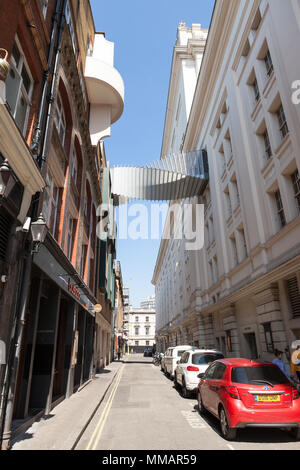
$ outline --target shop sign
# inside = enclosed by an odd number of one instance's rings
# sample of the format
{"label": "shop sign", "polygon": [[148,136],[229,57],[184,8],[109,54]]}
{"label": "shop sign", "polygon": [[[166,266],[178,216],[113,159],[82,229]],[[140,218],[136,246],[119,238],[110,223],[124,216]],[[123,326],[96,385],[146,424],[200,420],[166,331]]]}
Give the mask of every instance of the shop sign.
{"label": "shop sign", "polygon": [[79,289],[73,284],[72,283],[70,279],[69,278],[68,285],[68,290],[76,299],[80,301],[81,297],[81,295]]}

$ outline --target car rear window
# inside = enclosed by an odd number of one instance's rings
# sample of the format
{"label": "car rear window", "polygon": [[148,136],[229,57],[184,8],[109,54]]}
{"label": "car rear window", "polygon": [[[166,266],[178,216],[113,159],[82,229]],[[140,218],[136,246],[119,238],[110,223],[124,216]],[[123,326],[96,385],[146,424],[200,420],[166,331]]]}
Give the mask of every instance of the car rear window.
{"label": "car rear window", "polygon": [[288,379],[282,371],[276,366],[253,366],[237,367],[233,367],[231,373],[231,381],[235,383],[250,384],[254,384],[269,383],[272,385],[276,385],[289,383]]}
{"label": "car rear window", "polygon": [[215,360],[224,358],[223,354],[219,353],[197,353],[192,355],[192,363],[196,365],[208,365],[215,361]]}

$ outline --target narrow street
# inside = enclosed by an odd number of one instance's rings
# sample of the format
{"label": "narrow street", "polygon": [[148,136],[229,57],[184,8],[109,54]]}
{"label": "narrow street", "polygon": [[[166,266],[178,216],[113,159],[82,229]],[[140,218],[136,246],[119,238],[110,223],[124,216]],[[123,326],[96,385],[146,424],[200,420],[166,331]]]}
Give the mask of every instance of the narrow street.
{"label": "narrow street", "polygon": [[289,433],[276,429],[263,429],[241,430],[238,435],[237,441],[227,442],[220,436],[218,421],[209,415],[203,418],[198,414],[196,398],[184,399],[174,387],[174,383],[164,376],[159,367],[153,366],[151,358],[145,358],[140,355],[132,355],[126,358],[108,392],[104,400],[77,445],[76,450],[216,450],[299,450],[299,444]]}

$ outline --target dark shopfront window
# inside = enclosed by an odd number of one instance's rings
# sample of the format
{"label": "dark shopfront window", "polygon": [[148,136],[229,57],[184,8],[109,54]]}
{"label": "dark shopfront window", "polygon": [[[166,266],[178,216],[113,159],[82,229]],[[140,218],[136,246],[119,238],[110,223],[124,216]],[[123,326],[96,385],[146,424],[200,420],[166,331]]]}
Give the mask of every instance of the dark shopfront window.
{"label": "dark shopfront window", "polygon": [[226,340],[227,348],[228,352],[232,352],[232,346],[231,331],[229,330],[227,331],[226,332]]}
{"label": "dark shopfront window", "polygon": [[264,329],[265,339],[266,344],[267,352],[272,353],[274,352],[274,346],[272,334],[271,327],[271,323],[267,323],[263,324]]}

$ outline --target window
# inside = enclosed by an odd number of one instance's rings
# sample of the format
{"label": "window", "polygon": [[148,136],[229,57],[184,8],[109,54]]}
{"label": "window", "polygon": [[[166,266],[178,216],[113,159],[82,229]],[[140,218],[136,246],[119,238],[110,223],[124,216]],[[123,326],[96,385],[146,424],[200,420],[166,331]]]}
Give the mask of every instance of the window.
{"label": "window", "polygon": [[294,192],[298,210],[299,214],[300,212],[300,184],[299,171],[297,170],[291,175],[293,186]]}
{"label": "window", "polygon": [[267,130],[265,130],[265,132],[263,134],[264,144],[265,156],[266,160],[269,160],[272,156],[272,151],[270,142],[269,135]]}
{"label": "window", "polygon": [[150,329],[149,327],[146,327],[145,330],[146,335],[149,335]]}
{"label": "window", "polygon": [[70,9],[69,2],[67,2],[65,14],[66,23],[68,24],[69,28],[70,34],[72,41],[73,48],[76,59],[77,59],[78,54],[78,50],[76,37],[74,27]]}
{"label": "window", "polygon": [[285,226],[286,224],[286,220],[284,211],[282,201],[280,190],[277,190],[274,194],[277,208],[277,212],[281,228]]}
{"label": "window", "polygon": [[139,322],[139,317],[137,315],[135,318],[135,322]]}
{"label": "window", "polygon": [[55,106],[54,121],[56,127],[62,144],[64,146],[66,130],[66,123],[65,114],[64,110],[60,93],[58,93],[58,94]]}
{"label": "window", "polygon": [[287,280],[287,291],[290,305],[291,311],[293,317],[300,317],[300,293],[298,281],[296,276],[292,278]]}
{"label": "window", "polygon": [[222,359],[224,357],[223,354],[217,353],[194,353],[192,357],[192,364],[197,365],[208,365],[212,363],[216,360],[218,359]]}
{"label": "window", "polygon": [[72,166],[71,171],[71,175],[75,184],[76,185],[77,185],[78,167],[78,165],[76,153],[74,148],[73,153]]}
{"label": "window", "polygon": [[228,352],[232,352],[232,346],[231,335],[231,331],[229,330],[227,331],[226,332],[226,340],[227,348]]}
{"label": "window", "polygon": [[259,384],[262,382],[270,382],[273,386],[277,385],[286,384],[290,382],[286,375],[282,372],[278,366],[274,365],[267,365],[265,366],[259,366],[237,367],[233,367],[231,373],[231,378],[232,382],[236,383],[251,384]]}
{"label": "window", "polygon": [[267,72],[268,77],[270,77],[274,69],[272,59],[270,53],[270,51],[268,50],[264,58],[264,60]]}
{"label": "window", "polygon": [[55,237],[56,226],[57,220],[58,204],[59,200],[59,189],[56,185],[56,182],[49,170],[46,177],[46,188],[44,193],[43,208],[43,213],[49,230],[53,237]]}
{"label": "window", "polygon": [[150,345],[150,341],[146,341],[146,346],[149,346]]}
{"label": "window", "polygon": [[10,64],[10,69],[9,74],[6,80],[6,89],[7,103],[11,113],[14,118],[16,123],[23,135],[26,133],[29,111],[34,84],[24,55],[18,40],[16,39],[11,55]]}
{"label": "window", "polygon": [[205,373],[205,378],[208,379],[212,379],[214,375],[214,373],[218,363],[214,363],[210,366],[209,367]]}
{"label": "window", "polygon": [[230,188],[226,187],[224,192],[226,207],[226,220],[228,220],[232,215],[232,208],[230,196],[229,189]]}
{"label": "window", "polygon": [[139,329],[137,326],[135,329],[135,335],[138,336],[139,334]]}
{"label": "window", "polygon": [[48,5],[48,0],[40,0],[40,4],[41,8],[44,18],[46,17]]}
{"label": "window", "polygon": [[232,261],[233,261],[232,265],[233,269],[238,263],[238,255],[236,242],[235,235],[233,235],[230,239],[232,255]]}
{"label": "window", "polygon": [[146,320],[144,321],[149,322],[149,316],[146,316]]}
{"label": "window", "polygon": [[268,323],[263,324],[265,339],[267,352],[272,353],[274,352],[274,346],[271,328],[271,324],[270,322]]}
{"label": "window", "polygon": [[260,99],[260,93],[257,80],[255,77],[253,84],[252,85],[254,92],[255,100],[257,103]]}
{"label": "window", "polygon": [[276,114],[279,122],[279,128],[282,139],[289,133],[289,131],[288,127],[284,110],[282,105],[281,105]]}
{"label": "window", "polygon": [[81,259],[80,268],[80,275],[83,279],[84,275],[86,262],[87,252],[87,245],[82,245]]}
{"label": "window", "polygon": [[139,345],[139,341],[135,341],[135,346],[138,346]]}
{"label": "window", "polygon": [[69,259],[71,259],[73,250],[74,235],[75,221],[74,219],[69,218],[67,229],[67,255]]}
{"label": "window", "polygon": [[224,373],[226,369],[226,365],[221,363],[217,363],[216,365],[216,369],[215,367],[213,375],[213,380],[222,380]]}
{"label": "window", "polygon": [[181,357],[184,353],[186,351],[182,350],[178,350],[177,353],[177,357]]}

